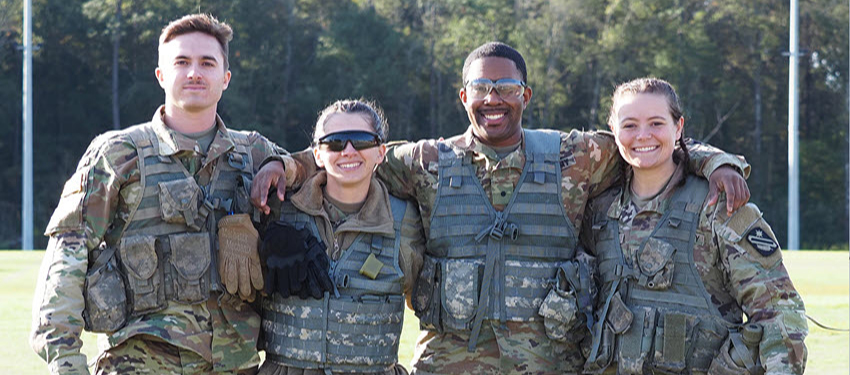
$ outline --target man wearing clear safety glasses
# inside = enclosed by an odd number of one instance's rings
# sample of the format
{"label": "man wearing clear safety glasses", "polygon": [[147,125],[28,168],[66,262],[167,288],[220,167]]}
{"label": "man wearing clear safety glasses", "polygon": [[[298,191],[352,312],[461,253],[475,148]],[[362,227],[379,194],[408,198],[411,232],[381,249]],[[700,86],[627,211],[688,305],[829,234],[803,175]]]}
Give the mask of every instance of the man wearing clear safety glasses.
{"label": "man wearing clear safety glasses", "polygon": [[[578,262],[575,257],[582,216],[587,200],[617,182],[621,163],[614,138],[609,133],[576,131],[567,132],[522,129],[522,114],[531,100],[532,90],[527,83],[526,63],[520,53],[506,44],[495,42],[480,46],[469,54],[464,64],[459,97],[471,122],[466,133],[443,140],[427,140],[390,147],[377,173],[392,194],[417,200],[427,240],[422,269],[412,291],[412,303],[423,331],[417,341],[412,367],[415,374],[551,374],[578,373],[584,361],[579,344],[592,324],[591,303],[594,290],[588,276],[589,262]],[[689,145],[692,171],[711,176],[715,197],[719,188],[729,195],[729,208],[744,205],[749,195],[744,181],[736,169],[747,172],[748,165],[735,157],[705,145]],[[287,162],[285,172],[281,163],[268,163],[256,176],[251,200],[264,210],[268,185],[300,183],[314,166]]]}

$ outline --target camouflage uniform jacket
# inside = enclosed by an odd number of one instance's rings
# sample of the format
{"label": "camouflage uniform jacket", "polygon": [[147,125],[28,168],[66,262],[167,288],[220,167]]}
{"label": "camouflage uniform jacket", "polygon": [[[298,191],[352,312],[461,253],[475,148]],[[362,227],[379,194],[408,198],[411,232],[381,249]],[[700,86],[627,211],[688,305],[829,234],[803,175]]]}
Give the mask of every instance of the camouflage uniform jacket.
{"label": "camouflage uniform jacket", "polygon": [[[392,213],[387,189],[383,183],[373,178],[366,198],[360,210],[356,213],[346,216],[324,198],[323,187],[327,181],[326,171],[321,171],[309,178],[298,191],[289,197],[289,201],[300,211],[313,217],[323,243],[327,246],[327,255],[336,262],[347,251],[361,233],[371,233],[391,237],[395,236]],[[404,293],[409,303],[412,285],[421,268],[425,242],[422,231],[421,219],[414,205],[409,203],[405,212],[400,231],[398,265],[404,275],[403,286]],[[300,369],[268,360],[260,368],[260,374],[286,374],[321,375],[327,373],[322,369]],[[264,334],[269,335],[278,330],[269,327],[274,322],[264,321]],[[385,375],[395,375],[395,370],[391,369],[384,372]],[[263,304],[272,303],[272,298],[267,297]],[[389,314],[391,308],[387,304],[385,313]],[[277,297],[273,301],[281,301]]]}
{"label": "camouflage uniform jacket", "polygon": [[[521,367],[530,362],[538,363],[540,367],[556,368],[555,363],[570,362],[566,367],[578,370],[583,362],[577,343],[569,343],[573,348],[561,358],[536,358],[540,353],[534,354],[524,348],[540,346],[530,341],[543,340],[547,338],[543,325],[538,322],[507,322],[505,327],[496,322],[485,322],[475,353],[468,353],[464,350],[467,344],[464,339],[452,334],[443,335],[429,331],[419,337],[413,362],[423,361],[435,351],[450,351],[459,357],[452,364],[458,373],[509,372],[522,372]],[[620,159],[613,135],[607,132],[586,132],[574,130],[568,133],[560,133],[560,164],[562,179],[562,204],[568,217],[580,233],[585,206],[589,198],[601,193],[618,180],[620,173]],[[391,194],[403,197],[412,197],[418,202],[426,237],[429,238],[429,224],[437,192],[439,159],[438,142],[434,140],[423,140],[419,142],[390,147],[385,162],[378,167],[379,177],[385,182]],[[464,134],[454,140],[456,147],[467,152],[477,169],[476,175],[494,208],[499,211],[505,208],[519,180],[526,157],[523,146],[500,159],[494,150],[474,138],[471,126]],[[738,158],[704,145],[691,146],[692,168],[708,175],[721,165],[730,164],[747,173],[749,167]],[[485,343],[488,337],[493,340]]]}
{"label": "camouflage uniform jacket", "polygon": [[[45,232],[51,237],[41,268],[33,304],[33,324],[30,342],[37,354],[47,362],[51,374],[87,374],[86,357],[79,352],[82,345],[80,335],[84,325],[81,315],[84,308],[83,290],[90,252],[105,241],[115,243],[121,225],[112,226],[116,221],[127,222],[131,203],[141,196],[137,149],[125,131],[115,131],[100,135],[92,141],[73,175],[65,184],[60,201]],[[145,334],[160,338],[171,344],[196,352],[220,370],[243,368],[257,363],[256,340],[260,322],[259,314],[240,301],[227,301],[235,298],[214,295],[204,303],[186,305],[171,301],[165,310],[132,319],[120,330],[106,336],[100,347],[113,348],[134,335]],[[209,181],[217,163],[235,143],[220,118],[216,116],[217,133],[206,155],[200,152],[198,142],[168,128],[162,121],[163,107],[159,107],[150,123],[138,125],[152,127],[158,138],[162,157],[176,156],[198,180]],[[252,160],[259,161],[274,153],[284,152],[256,132],[247,134]],[[259,163],[252,168],[256,173]]]}
{"label": "camouflage uniform jacket", "polygon": [[[338,260],[342,254],[354,241],[361,232],[376,233],[393,236],[393,223],[387,188],[383,183],[373,177],[365,202],[358,213],[345,217],[343,213],[324,200],[322,188],[326,183],[327,175],[325,171],[320,171],[306,181],[300,189],[289,198],[295,207],[305,213],[316,218],[315,222],[320,231],[323,242],[328,246],[327,253],[331,259]],[[416,209],[406,211],[401,232],[402,240],[400,246],[399,265],[404,274],[404,290],[407,295],[422,265],[422,255],[425,246],[421,219]],[[333,227],[334,222],[339,222],[339,226]]]}
{"label": "camouflage uniform jacket", "polygon": [[[696,268],[712,302],[726,321],[739,326],[742,322],[742,313],[749,317],[748,322],[757,322],[763,326],[764,332],[759,348],[761,362],[769,374],[802,374],[805,367],[807,351],[803,341],[808,332],[803,301],[795,289],[784,266],[776,237],[756,206],[750,203],[736,211],[730,220],[725,209],[725,198],[712,207],[703,206],[699,216],[693,258]],[[607,209],[607,216],[619,222],[621,246],[626,263],[631,267],[635,264],[637,251],[651,234],[669,208],[671,199],[687,172],[679,166],[663,192],[646,203],[643,208],[638,208],[632,200],[630,189],[624,188]],[[773,252],[761,250],[746,238],[760,229],[761,241],[772,242]],[[584,228],[582,239],[591,255],[597,255],[589,228]],[[592,213],[588,212],[586,216],[590,220]],[[597,209],[593,201],[590,206]]]}

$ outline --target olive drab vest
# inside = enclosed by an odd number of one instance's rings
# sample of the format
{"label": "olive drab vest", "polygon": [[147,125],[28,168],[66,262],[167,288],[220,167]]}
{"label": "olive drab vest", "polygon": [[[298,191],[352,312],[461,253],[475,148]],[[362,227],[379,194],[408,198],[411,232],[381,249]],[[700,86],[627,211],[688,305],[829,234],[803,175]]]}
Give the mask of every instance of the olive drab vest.
{"label": "olive drab vest", "polygon": [[[335,285],[334,293],[326,292],[322,299],[292,297],[282,298],[277,292],[263,301],[263,321],[264,345],[268,359],[287,366],[305,369],[322,369],[333,372],[350,372],[367,373],[387,371],[396,365],[404,314],[404,275],[399,266],[400,230],[408,202],[389,196],[393,218],[394,237],[361,232],[336,261],[331,261],[330,275]],[[290,223],[305,222],[315,237],[321,238],[314,217],[298,211],[288,200],[282,203],[281,220]],[[360,270],[370,255],[374,255],[383,265],[375,280],[360,274]]]}
{"label": "olive drab vest", "polygon": [[[208,181],[196,181],[177,157],[160,155],[160,141],[151,124],[147,123],[124,130],[130,137],[138,153],[138,164],[140,179],[138,189],[121,189],[122,201],[128,201],[126,194],[139,194],[131,200],[137,202],[127,217],[116,217],[112,228],[104,237],[104,244],[100,251],[114,252],[124,276],[128,319],[164,309],[169,301],[190,304],[206,301],[212,291],[222,290],[218,276],[216,225],[217,219],[236,209],[237,190],[249,191],[253,168],[253,164],[246,134],[228,130],[227,134],[233,143],[232,148],[213,161],[215,170]],[[241,210],[251,209],[240,203]]]}
{"label": "olive drab vest", "polygon": [[469,351],[474,350],[483,320],[525,322],[543,320],[538,311],[560,266],[574,257],[577,240],[574,227],[564,211],[561,194],[561,172],[559,164],[560,136],[556,131],[524,130],[526,161],[521,175],[508,204],[502,212],[495,210],[476,175],[476,168],[471,162],[471,156],[452,146],[452,139],[439,143],[439,186],[433,209],[424,267],[437,270],[437,276],[418,279],[418,283],[427,283],[429,289],[436,289],[440,306],[439,322],[429,326],[426,318],[423,325],[426,329],[470,332]]}
{"label": "olive drab vest", "polygon": [[620,244],[618,218],[607,217],[608,209],[620,195],[618,189],[614,189],[597,199],[598,207],[594,205],[592,228],[596,243],[597,260],[603,283],[597,308],[597,323],[592,327],[593,342],[585,371],[598,374],[616,360],[618,374],[685,373],[706,372],[732,326],[723,319],[711,299],[694,264],[694,246],[699,215],[708,190],[707,181],[690,175],[685,185],[675,192],[669,207],[650,236],[645,240],[637,252],[634,268],[627,266]]}

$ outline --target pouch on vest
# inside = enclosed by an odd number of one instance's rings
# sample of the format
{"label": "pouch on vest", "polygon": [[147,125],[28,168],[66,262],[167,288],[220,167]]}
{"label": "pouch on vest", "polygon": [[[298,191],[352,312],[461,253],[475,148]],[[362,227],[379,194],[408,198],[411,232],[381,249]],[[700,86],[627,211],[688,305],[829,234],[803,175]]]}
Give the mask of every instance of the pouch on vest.
{"label": "pouch on vest", "polygon": [[690,352],[690,348],[693,343],[692,339],[697,320],[696,316],[677,312],[667,312],[662,315],[656,327],[655,336],[654,367],[660,369],[676,372],[681,372],[686,368],[687,358]]}
{"label": "pouch on vest", "polygon": [[204,276],[209,267],[211,259],[209,233],[181,233],[169,235],[169,239],[171,246],[171,257],[170,261],[176,272],[177,276],[174,280],[177,301],[190,304],[205,301],[209,295],[208,283],[204,281]]}
{"label": "pouch on vest", "polygon": [[[612,362],[614,355],[615,334],[612,330],[610,326],[603,321],[596,321],[592,332],[597,332],[600,328],[603,332],[597,338],[601,340],[596,358],[589,358],[585,364],[584,369],[584,373],[599,373],[606,369]],[[588,356],[589,352],[584,352],[585,356]],[[597,339],[596,335],[593,340]]]}
{"label": "pouch on vest", "polygon": [[419,318],[420,328],[423,329],[442,332],[442,328],[440,324],[441,300],[441,263],[436,259],[427,255],[424,258],[422,269],[413,287],[411,301],[415,314]]}
{"label": "pouch on vest", "polygon": [[204,223],[200,219],[198,215],[198,210],[200,199],[200,188],[193,178],[187,177],[182,179],[164,182],[159,182],[160,194],[161,217],[165,222],[177,224],[185,224],[192,229],[196,231],[200,230]]}
{"label": "pouch on vest", "polygon": [[617,291],[612,298],[607,316],[606,317],[606,322],[615,334],[622,334],[630,327],[634,317],[633,313],[622,300],[619,291]]}
{"label": "pouch on vest", "polygon": [[749,375],[750,373],[746,368],[735,363],[730,354],[731,350],[731,338],[727,338],[724,342],[719,351],[712,361],[709,368],[708,373],[714,375]]}
{"label": "pouch on vest", "polygon": [[129,292],[127,294],[131,299],[132,308],[131,313],[135,315],[164,308],[166,304],[164,287],[162,289],[162,273],[159,266],[156,250],[156,237],[148,235],[136,235],[122,238],[119,247],[120,258],[126,272]]}
{"label": "pouch on vest", "polygon": [[[101,252],[94,263],[94,267],[87,272],[85,282],[85,307],[82,315],[86,331],[101,333],[111,333],[116,331],[124,325],[127,317],[125,284],[120,274],[114,249],[100,248]],[[101,262],[101,257],[109,257]]]}
{"label": "pouch on vest", "polygon": [[580,337],[570,337],[569,333],[577,321],[576,316],[578,310],[574,288],[570,283],[563,267],[560,267],[557,272],[555,278],[552,282],[552,286],[538,310],[538,314],[543,317],[544,326],[546,334],[550,339],[563,342],[572,341],[579,341]]}
{"label": "pouch on vest", "polygon": [[656,329],[655,325],[656,315],[655,309],[648,307],[636,307],[632,309],[633,317],[631,327],[620,336],[619,345],[618,370],[618,374],[643,374],[644,365],[648,364],[647,360],[653,344],[653,340]]}
{"label": "pouch on vest", "polygon": [[475,261],[463,259],[451,259],[443,262],[442,279],[444,283],[441,293],[442,301],[442,307],[445,313],[443,321],[446,329],[459,330],[470,330],[472,321],[477,305],[479,294],[479,264]]}
{"label": "pouch on vest", "polygon": [[670,287],[673,281],[674,265],[673,256],[676,250],[672,245],[664,241],[650,237],[644,246],[637,255],[637,261],[641,274],[638,283],[650,290],[664,290]]}

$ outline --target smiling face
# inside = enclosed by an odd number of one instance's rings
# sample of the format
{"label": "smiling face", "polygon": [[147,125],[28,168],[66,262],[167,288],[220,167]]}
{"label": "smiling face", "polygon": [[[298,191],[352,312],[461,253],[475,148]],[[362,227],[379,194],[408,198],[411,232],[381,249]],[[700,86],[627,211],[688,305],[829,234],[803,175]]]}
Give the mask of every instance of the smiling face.
{"label": "smiling face", "polygon": [[[315,159],[318,166],[326,170],[328,179],[327,186],[329,193],[339,190],[368,188],[371,178],[376,166],[382,162],[386,149],[385,144],[357,151],[349,141],[343,150],[338,152],[329,150],[326,146],[318,145],[313,149]],[[319,139],[325,135],[345,131],[359,130],[374,133],[375,129],[369,122],[364,114],[356,113],[335,113],[330,115],[321,127],[316,129],[315,138]]]}
{"label": "smiling face", "polygon": [[223,92],[228,86],[231,74],[224,66],[224,55],[218,42],[213,36],[200,32],[194,32],[180,35],[161,45],[159,49],[159,65],[156,71],[156,76],[160,85],[165,92],[166,100],[166,111],[181,111],[185,113],[198,113],[210,110],[214,112]]}
{"label": "smiling face", "polygon": [[628,93],[615,98],[614,109],[614,117],[610,128],[614,132],[620,153],[626,162],[633,167],[635,173],[652,172],[660,172],[672,174],[675,169],[675,163],[672,157],[676,142],[680,138],[684,122],[682,117],[677,122],[673,120],[667,98],[661,94],[638,94]]}
{"label": "smiling face", "polygon": [[[522,130],[521,126],[522,114],[532,96],[532,91],[530,87],[525,87],[520,97],[501,97],[496,90],[492,90],[488,95],[480,99],[475,99],[467,95],[465,87],[460,90],[459,95],[468,115],[474,135],[483,143],[492,147],[501,147],[513,145],[519,143],[522,137]],[[522,75],[512,60],[500,57],[483,57],[472,62],[466,77],[467,82],[482,78],[490,79],[495,82],[500,79],[510,79],[523,80]]]}

